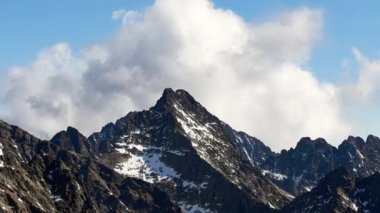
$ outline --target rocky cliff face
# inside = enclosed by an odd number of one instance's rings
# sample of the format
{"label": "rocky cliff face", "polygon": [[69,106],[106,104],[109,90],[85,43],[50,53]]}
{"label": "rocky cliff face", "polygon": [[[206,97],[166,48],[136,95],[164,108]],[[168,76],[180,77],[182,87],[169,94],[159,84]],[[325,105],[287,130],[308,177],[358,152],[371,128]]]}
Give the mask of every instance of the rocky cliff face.
{"label": "rocky cliff face", "polygon": [[[146,111],[130,113],[115,123],[105,126],[101,132],[93,134],[90,138],[91,142],[98,145],[97,152],[101,161],[121,174],[138,178],[159,185],[164,190],[185,209],[189,211],[200,210],[204,211],[245,212],[264,212],[284,206],[291,198],[288,194],[277,187],[267,179],[247,160],[250,155],[256,159],[253,150],[247,153],[240,149],[237,141],[254,144],[265,146],[253,138],[237,132],[229,127],[210,113],[190,96],[186,91],[180,90],[175,91],[167,89],[154,107]],[[267,157],[264,152],[261,156]]]}
{"label": "rocky cliff face", "polygon": [[257,167],[261,167],[267,160],[276,156],[276,153],[272,152],[271,149],[258,139],[251,136],[243,132],[232,129],[228,124],[222,124],[223,128],[223,131],[231,142],[232,142],[242,156],[244,156],[253,166]]}
{"label": "rocky cliff face", "polygon": [[380,188],[378,183],[380,176],[378,172],[366,178],[356,180],[355,175],[348,170],[343,168],[339,168],[326,175],[320,182],[317,187],[292,201],[289,205],[282,209],[282,212],[380,212],[379,190]]}
{"label": "rocky cliff face", "polygon": [[271,157],[260,166],[263,172],[282,188],[292,194],[297,195],[307,192],[317,185],[318,181],[328,173],[339,167],[344,167],[350,170],[357,177],[367,177],[376,172],[380,171],[380,139],[370,134],[365,142],[361,137],[350,137],[346,140],[337,148],[334,147],[321,138],[314,140],[307,138],[302,138],[294,149],[284,150],[279,154]]}
{"label": "rocky cliff face", "polygon": [[[84,149],[77,149],[76,145],[86,146],[87,139],[71,128],[66,132],[59,133],[52,142],[39,140],[26,132],[14,126],[0,122],[0,144],[1,148],[0,157],[0,204],[2,212],[155,212],[180,212],[181,210],[177,205],[173,203],[167,195],[156,187],[139,180],[122,176],[87,156],[80,154]],[[78,152],[71,151],[72,148]],[[78,138],[84,141],[77,141]]]}
{"label": "rocky cliff face", "polygon": [[82,155],[87,157],[91,157],[93,154],[92,146],[86,137],[81,134],[78,130],[72,127],[68,127],[66,131],[62,131],[58,133],[50,140],[52,143],[69,151],[75,152]]}

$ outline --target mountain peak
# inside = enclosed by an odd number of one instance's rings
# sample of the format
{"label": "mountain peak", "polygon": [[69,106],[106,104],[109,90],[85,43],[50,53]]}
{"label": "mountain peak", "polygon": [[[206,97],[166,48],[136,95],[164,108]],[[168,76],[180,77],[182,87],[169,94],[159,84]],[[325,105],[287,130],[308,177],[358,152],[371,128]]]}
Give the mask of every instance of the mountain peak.
{"label": "mountain peak", "polygon": [[179,89],[175,91],[171,88],[166,88],[163,93],[161,97],[153,108],[158,110],[167,109],[167,107],[172,108],[175,104],[179,104],[185,107],[193,108],[194,106],[196,107],[200,105],[188,92],[182,89]]}
{"label": "mountain peak", "polygon": [[69,126],[66,131],[62,131],[56,134],[50,141],[55,144],[68,150],[73,151],[79,154],[88,155],[91,153],[90,143],[88,141],[86,137],[81,134],[78,130],[73,127]]}
{"label": "mountain peak", "polygon": [[163,96],[162,94],[163,97],[170,96],[183,95],[187,96],[191,96],[186,90],[182,89],[173,90],[172,88],[165,88],[163,92]]}
{"label": "mountain peak", "polygon": [[163,97],[169,97],[175,95],[175,91],[171,88],[165,88],[163,92],[162,98]]}
{"label": "mountain peak", "polygon": [[366,140],[366,143],[375,143],[380,142],[380,139],[378,137],[371,134],[369,135],[368,136]]}
{"label": "mountain peak", "polygon": [[[98,160],[121,174],[165,186],[164,190],[183,202],[193,204],[195,200],[201,208],[223,211],[218,202],[204,203],[211,195],[213,200],[224,200],[230,197],[239,197],[239,200],[231,201],[231,205],[222,207],[225,212],[234,212],[243,208],[247,211],[251,209],[261,209],[265,212],[269,210],[271,205],[274,208],[280,208],[292,199],[285,192],[279,189],[259,172],[248,160],[253,152],[264,148],[259,142],[242,133],[238,133],[232,129],[226,130],[223,122],[209,112],[186,91],[167,88],[153,108],[128,115],[91,137],[90,141],[99,146],[95,149],[99,151]],[[239,142],[244,143],[251,148],[246,153],[235,146]],[[219,190],[218,185],[223,185],[223,190]],[[266,155],[259,155],[265,159]],[[187,211],[191,212],[186,206]]]}
{"label": "mountain peak", "polygon": [[72,134],[76,135],[80,135],[81,134],[78,129],[75,128],[71,126],[68,126],[66,130],[67,134],[74,135]]}
{"label": "mountain peak", "polygon": [[365,140],[360,137],[349,136],[348,138],[341,143],[338,147],[338,149],[342,149],[345,150],[354,148],[359,147],[364,147],[365,145]]}
{"label": "mountain peak", "polygon": [[328,144],[326,140],[322,138],[318,138],[314,140],[313,140],[309,137],[304,137],[300,139],[300,140],[297,144],[296,148],[294,149],[299,150],[310,151],[316,149],[322,149],[329,148],[332,146]]}

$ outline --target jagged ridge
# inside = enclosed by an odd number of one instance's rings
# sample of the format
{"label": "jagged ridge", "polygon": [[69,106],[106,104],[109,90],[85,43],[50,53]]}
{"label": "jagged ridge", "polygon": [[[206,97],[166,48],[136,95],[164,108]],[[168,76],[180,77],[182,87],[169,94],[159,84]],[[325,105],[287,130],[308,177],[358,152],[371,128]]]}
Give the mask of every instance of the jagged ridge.
{"label": "jagged ridge", "polygon": [[181,212],[180,208],[170,200],[166,193],[151,185],[140,180],[124,177],[89,157],[81,154],[82,149],[76,149],[77,152],[68,150],[75,144],[80,147],[87,144],[87,139],[76,130],[71,128],[66,132],[59,133],[52,142],[40,140],[17,127],[0,122],[0,142],[1,148],[0,157],[1,161],[0,172],[0,204],[2,212],[109,212],[113,211],[118,212]]}
{"label": "jagged ridge", "polygon": [[[231,139],[231,133],[240,134],[228,127],[216,117],[210,113],[189,94],[183,90],[174,91],[170,89],[166,89],[161,97],[157,102],[155,106],[146,111],[130,113],[123,118],[118,120],[115,124],[109,124],[103,128],[101,132],[93,134],[90,139],[93,143],[98,144],[98,152],[102,155],[101,159],[112,168],[121,173],[139,178],[159,185],[165,184],[163,188],[176,200],[190,211],[194,208],[201,208],[205,211],[238,211],[242,212],[263,211],[268,211],[272,208],[280,208],[292,199],[286,192],[279,189],[264,177],[247,159],[243,154],[241,149],[237,147],[236,141]],[[254,138],[249,138],[254,142]]]}
{"label": "jagged ridge", "polygon": [[378,199],[380,196],[380,188],[378,182],[380,179],[380,174],[376,173],[366,178],[355,180],[355,174],[342,167],[341,167],[326,175],[322,180],[321,180],[317,187],[292,201],[289,205],[282,209],[282,212],[362,212],[380,212],[380,200]]}

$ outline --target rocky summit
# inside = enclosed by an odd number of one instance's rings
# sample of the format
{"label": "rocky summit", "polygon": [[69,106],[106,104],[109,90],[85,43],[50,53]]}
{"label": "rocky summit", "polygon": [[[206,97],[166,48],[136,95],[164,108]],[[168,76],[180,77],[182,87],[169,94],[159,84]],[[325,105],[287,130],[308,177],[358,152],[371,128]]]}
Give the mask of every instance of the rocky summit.
{"label": "rocky summit", "polygon": [[291,200],[291,196],[279,188],[266,178],[260,172],[248,159],[254,155],[252,150],[246,154],[238,145],[241,140],[253,146],[258,141],[235,131],[206,110],[189,94],[183,90],[174,91],[167,88],[155,106],[146,111],[138,112],[132,112],[115,122],[107,125],[101,131],[90,136],[91,143],[96,145],[96,156],[106,165],[121,174],[141,179],[156,185],[166,192],[186,211],[216,212],[220,211],[231,212],[265,212],[281,208]]}
{"label": "rocky summit", "polygon": [[165,89],[162,96],[152,108],[138,112],[131,112],[113,123],[106,124],[99,132],[94,133],[87,138],[72,126],[58,133],[50,140],[41,140],[19,128],[0,121],[0,212],[378,212],[380,195],[378,188],[380,164],[380,139],[371,135],[365,140],[351,136],[336,148],[321,138],[314,140],[306,137],[301,139],[295,148],[275,153],[260,140],[245,133],[234,129],[210,113],[187,92],[182,90]]}

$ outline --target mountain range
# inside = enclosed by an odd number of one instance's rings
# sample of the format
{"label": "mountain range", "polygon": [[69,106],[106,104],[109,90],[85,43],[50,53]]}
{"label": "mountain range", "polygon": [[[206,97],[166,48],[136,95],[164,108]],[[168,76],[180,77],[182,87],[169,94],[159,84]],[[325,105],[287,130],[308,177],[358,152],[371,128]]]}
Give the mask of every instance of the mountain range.
{"label": "mountain range", "polygon": [[42,140],[15,126],[0,121],[0,212],[380,212],[378,183],[380,175],[380,139],[372,134],[366,140],[351,136],[336,148],[321,138],[314,140],[306,137],[301,139],[296,147],[276,153],[258,139],[240,131],[236,130],[213,115],[184,90],[165,89],[162,96],[153,107],[147,110],[129,113],[115,122],[107,124],[98,132],[86,137],[72,126],[58,133],[50,140]]}

